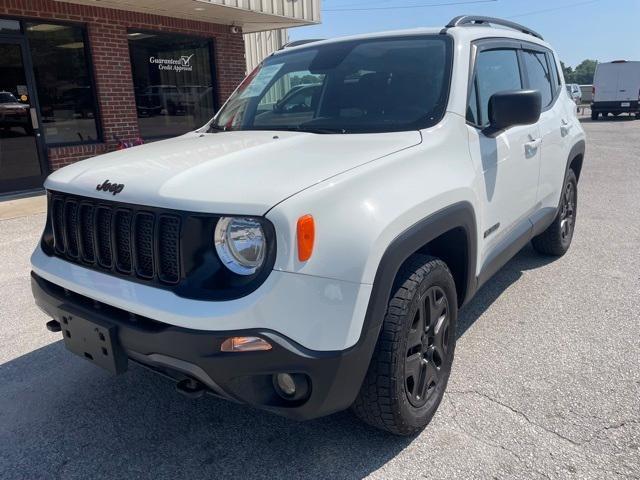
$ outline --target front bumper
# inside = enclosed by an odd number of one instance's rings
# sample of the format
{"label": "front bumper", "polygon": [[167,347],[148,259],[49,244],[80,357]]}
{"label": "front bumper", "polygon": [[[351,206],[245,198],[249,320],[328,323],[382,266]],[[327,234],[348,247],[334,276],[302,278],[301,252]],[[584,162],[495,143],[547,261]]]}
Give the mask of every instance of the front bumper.
{"label": "front bumper", "polygon": [[[158,322],[94,300],[54,284],[32,272],[32,289],[37,305],[54,319],[60,320],[64,312],[72,310],[86,319],[107,322],[115,326],[117,341],[129,358],[177,380],[194,379],[206,386],[209,392],[218,396],[300,420],[315,418],[348,408],[355,399],[365,375],[377,340],[377,329],[373,328],[364,331],[356,345],[344,351],[321,352],[309,350],[278,333],[264,329],[232,331],[208,331],[188,329]],[[290,402],[277,394],[272,378],[274,373],[291,373],[305,375],[310,385],[310,392],[306,398]],[[226,353],[220,351],[221,343],[229,337],[241,335],[262,337],[272,343],[272,350],[264,352]]]}

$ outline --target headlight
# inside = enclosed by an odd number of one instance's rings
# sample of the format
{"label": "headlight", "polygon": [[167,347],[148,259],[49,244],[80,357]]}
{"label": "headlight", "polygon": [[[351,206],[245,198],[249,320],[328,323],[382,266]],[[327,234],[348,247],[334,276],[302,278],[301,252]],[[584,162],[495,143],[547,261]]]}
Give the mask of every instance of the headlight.
{"label": "headlight", "polygon": [[226,267],[233,272],[240,275],[252,275],[261,267],[265,259],[266,244],[265,235],[260,222],[255,219],[243,217],[222,217],[218,222],[215,229],[214,240],[216,250],[220,258]]}

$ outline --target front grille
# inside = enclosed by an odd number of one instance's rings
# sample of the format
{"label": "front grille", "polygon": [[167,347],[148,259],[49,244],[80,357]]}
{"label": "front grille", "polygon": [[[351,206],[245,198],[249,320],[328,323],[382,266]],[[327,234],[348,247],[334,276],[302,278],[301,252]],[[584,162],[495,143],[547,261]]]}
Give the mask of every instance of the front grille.
{"label": "front grille", "polygon": [[53,229],[54,252],[58,257],[99,270],[131,276],[141,280],[152,281],[159,281],[166,284],[177,284],[181,278],[180,257],[181,216],[161,210],[77,197],[65,194],[51,192],[49,219]]}

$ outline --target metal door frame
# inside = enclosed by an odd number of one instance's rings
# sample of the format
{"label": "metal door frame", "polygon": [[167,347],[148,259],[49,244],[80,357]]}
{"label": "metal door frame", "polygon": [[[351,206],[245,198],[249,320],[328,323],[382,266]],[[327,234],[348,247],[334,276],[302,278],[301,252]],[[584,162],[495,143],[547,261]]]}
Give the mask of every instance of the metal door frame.
{"label": "metal door frame", "polygon": [[26,190],[40,189],[45,179],[50,172],[46,152],[46,148],[41,130],[42,123],[39,103],[35,86],[35,78],[33,70],[33,65],[27,40],[23,33],[16,34],[0,34],[0,44],[18,45],[21,50],[23,67],[31,106],[35,111],[35,116],[37,120],[37,128],[34,129],[35,144],[41,171],[41,175],[10,180],[0,180],[0,196],[11,194]]}

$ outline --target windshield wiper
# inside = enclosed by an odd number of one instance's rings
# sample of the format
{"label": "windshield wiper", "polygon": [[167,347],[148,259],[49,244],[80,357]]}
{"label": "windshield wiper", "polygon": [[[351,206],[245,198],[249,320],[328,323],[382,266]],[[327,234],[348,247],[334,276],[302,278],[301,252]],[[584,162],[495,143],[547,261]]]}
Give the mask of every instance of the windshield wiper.
{"label": "windshield wiper", "polygon": [[225,127],[217,125],[212,123],[213,124],[210,124],[207,130],[207,133],[218,132],[224,132],[229,130]]}
{"label": "windshield wiper", "polygon": [[320,134],[344,134],[348,133],[346,129],[342,128],[334,127],[319,127],[299,125],[300,126],[279,126],[270,128],[266,127],[264,128],[265,130],[288,131],[302,132]]}
{"label": "windshield wiper", "polygon": [[348,134],[347,130],[343,128],[333,127],[305,127],[301,126],[296,129],[299,131],[311,133],[324,134]]}

